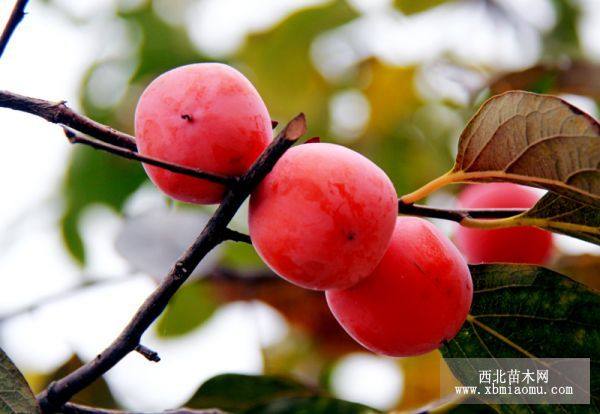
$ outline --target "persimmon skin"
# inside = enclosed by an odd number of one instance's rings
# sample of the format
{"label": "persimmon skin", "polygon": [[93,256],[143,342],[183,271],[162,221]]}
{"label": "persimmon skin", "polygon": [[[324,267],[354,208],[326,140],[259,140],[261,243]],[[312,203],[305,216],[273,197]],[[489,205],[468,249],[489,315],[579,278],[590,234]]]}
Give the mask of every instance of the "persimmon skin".
{"label": "persimmon skin", "polygon": [[349,335],[366,348],[375,353],[396,357],[418,355],[436,349],[456,335],[466,318],[472,301],[473,289],[470,273],[465,260],[452,242],[428,221],[413,217],[399,217],[389,246],[383,258],[372,274],[354,286],[343,290],[330,290],[326,292],[327,302],[334,316]]}
{"label": "persimmon skin", "polygon": [[[553,247],[552,233],[533,227],[516,227],[497,229],[478,229],[461,226],[457,230],[455,236],[455,242],[470,264],[499,262],[512,263],[543,264],[547,262],[551,255]],[[458,203],[461,208],[528,208],[533,207],[540,197],[533,189],[515,184],[509,183],[471,184],[459,196]]]}
{"label": "persimmon skin", "polygon": [[[227,176],[237,176],[245,173],[272,140],[272,131],[270,118],[267,108],[255,88],[240,72],[229,66],[217,63],[200,63],[178,67],[163,74],[150,83],[141,96],[135,112],[135,131],[138,150],[141,154],[189,167]],[[186,202],[201,204],[218,203],[223,199],[225,189],[223,185],[187,176],[149,165],[144,165],[145,170],[155,185],[172,198]]]}
{"label": "persimmon skin", "polygon": [[271,269],[288,281],[305,288],[320,290],[348,287],[356,283],[371,272],[383,256],[392,234],[397,213],[397,195],[393,185],[385,173],[371,161],[354,151],[338,145],[326,143],[311,143],[297,146],[287,151],[250,197],[249,226],[252,242],[260,256]]}

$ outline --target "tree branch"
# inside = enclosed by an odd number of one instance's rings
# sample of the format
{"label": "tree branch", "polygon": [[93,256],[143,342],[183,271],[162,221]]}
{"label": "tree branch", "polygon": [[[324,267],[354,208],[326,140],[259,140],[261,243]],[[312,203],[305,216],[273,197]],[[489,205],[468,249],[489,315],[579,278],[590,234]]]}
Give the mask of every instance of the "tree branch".
{"label": "tree branch", "polygon": [[250,236],[246,234],[227,228],[224,232],[223,236],[224,240],[230,240],[236,242],[244,242],[242,243],[252,244],[252,242]]}
{"label": "tree branch", "polygon": [[5,50],[8,43],[16,28],[23,18],[25,14],[25,8],[29,0],[17,0],[1,36],[0,37],[0,58]]}
{"label": "tree branch", "polygon": [[135,351],[139,353],[143,356],[148,360],[152,362],[160,362],[161,358],[157,352],[147,347],[140,343],[136,346]]}
{"label": "tree branch", "polygon": [[[138,412],[124,411],[103,409],[70,403],[66,403],[61,410],[62,414],[142,414]],[[185,408],[165,411],[161,414],[226,414],[222,411],[217,409],[205,409],[197,410]]]}
{"label": "tree branch", "polygon": [[101,141],[134,151],[137,151],[134,137],[97,122],[91,119],[79,114],[67,107],[64,101],[60,102],[53,102],[21,95],[7,91],[0,91],[0,107],[3,107],[32,114],[42,118],[52,123],[65,125],[95,138]]}
{"label": "tree branch", "polygon": [[528,209],[444,209],[415,204],[410,204],[404,203],[401,198],[398,203],[398,212],[401,214],[441,219],[453,221],[459,223],[468,218],[490,219],[505,218],[520,214]]}
{"label": "tree branch", "polygon": [[194,269],[207,253],[222,241],[228,224],[249,194],[271,170],[277,161],[294,142],[307,131],[304,115],[300,114],[287,125],[253,165],[240,179],[238,185],[229,189],[219,207],[204,228],[199,236],[177,261],[157,288],[145,301],[125,328],[112,344],[94,359],[61,379],[53,383],[37,397],[42,413],[46,414],[55,413],[70,399],[77,393],[88,386],[114,366],[128,354],[136,349],[143,334],[164,310],[172,297],[188,278]]}
{"label": "tree branch", "polygon": [[237,180],[235,177],[229,177],[222,175],[207,172],[171,163],[147,156],[142,155],[132,150],[83,136],[79,134],[74,130],[64,126],[63,127],[65,134],[71,144],[84,144],[96,149],[108,152],[130,160],[136,160],[148,164],[160,167],[167,170],[193,177],[203,179],[228,186],[234,185]]}

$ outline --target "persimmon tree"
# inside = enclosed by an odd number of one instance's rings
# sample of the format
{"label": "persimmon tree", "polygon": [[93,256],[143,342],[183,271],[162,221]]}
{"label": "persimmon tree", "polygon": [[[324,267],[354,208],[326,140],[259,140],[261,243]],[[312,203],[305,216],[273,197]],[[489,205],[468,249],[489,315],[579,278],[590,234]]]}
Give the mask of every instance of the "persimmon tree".
{"label": "persimmon tree", "polygon": [[[397,220],[392,243],[379,267],[374,266],[352,282],[348,290],[332,290],[326,294],[338,319],[360,341],[372,350],[401,355],[429,350],[434,343],[446,358],[547,357],[590,358],[593,368],[600,362],[600,295],[593,290],[545,267],[522,264],[496,264],[462,265],[460,255],[429,224],[413,217]],[[600,244],[600,124],[581,110],[554,96],[510,90],[485,102],[464,129],[459,141],[456,162],[450,171],[411,193],[398,197],[397,212],[402,215],[449,220],[468,228],[489,229],[530,226]],[[166,170],[190,183],[225,191],[218,195],[219,206],[191,246],[182,254],[114,341],[92,360],[54,382],[35,397],[14,364],[0,351],[0,411],[10,413],[119,413],[101,408],[77,405],[69,401],[120,362],[128,353],[137,352],[153,363],[161,361],[158,353],[142,344],[142,335],[157,319],[200,262],[218,244],[229,241],[253,244],[252,238],[227,227],[237,211],[251,194],[257,199],[251,209],[251,232],[258,234],[258,244],[266,261],[275,260],[266,250],[273,248],[269,233],[283,226],[263,224],[286,209],[294,209],[293,196],[280,205],[259,205],[274,191],[273,182],[297,175],[300,169],[294,162],[277,163],[288,155],[321,151],[334,162],[357,164],[386,186],[387,182],[369,161],[330,145],[316,144],[286,153],[308,130],[303,113],[289,121],[242,172],[233,176],[202,170],[138,151],[136,138],[74,112],[63,102],[52,102],[0,90],[0,107],[30,113],[62,127],[69,141],[146,164],[156,178]],[[333,399],[319,390],[286,379],[267,376],[222,375],[206,382],[188,404],[195,407],[175,409],[169,413],[266,412],[333,412],[364,413],[377,411],[358,404]],[[415,319],[430,326],[410,326],[410,330],[425,329],[430,343],[425,346],[394,332],[397,327],[379,304],[390,304],[389,312],[396,312],[394,289],[400,289],[399,298],[412,296],[410,289],[420,289],[420,272],[444,273],[441,262],[425,268],[439,258],[419,249],[424,245],[449,250],[439,255],[452,258],[443,266],[457,266],[444,282],[452,288],[454,272],[462,287],[455,294],[461,314],[446,320],[431,320],[431,314]],[[444,186],[457,183],[483,183],[507,182],[545,189],[548,193],[529,209],[442,209],[416,203]],[[364,303],[365,310],[378,303],[371,322],[393,330],[389,344],[384,335],[373,340],[355,322],[366,314],[351,306],[368,296],[361,291],[383,295],[380,301],[371,295]],[[564,412],[600,412],[600,371],[591,369],[591,406],[560,406]],[[23,15],[27,0],[18,0],[0,40],[0,55]],[[547,412],[543,406],[494,406],[499,413]],[[449,310],[456,307],[451,297],[433,294],[440,299],[431,303]],[[400,265],[410,277],[399,285],[389,276]],[[311,186],[328,181],[335,171],[313,175]],[[382,202],[365,191],[366,206]],[[327,288],[301,279],[299,284],[314,288]],[[300,234],[308,230],[300,225],[286,231]],[[185,113],[179,121],[194,122],[193,115]],[[348,241],[358,242],[356,233],[344,234]],[[383,255],[382,242],[378,243],[377,254]],[[472,296],[471,307],[458,333]],[[426,265],[408,269],[409,263]],[[316,161],[306,171],[320,167]],[[401,312],[411,312],[404,302]],[[385,195],[393,194],[393,188],[386,188]],[[335,254],[323,260],[336,261]],[[247,390],[236,395],[237,388]]]}

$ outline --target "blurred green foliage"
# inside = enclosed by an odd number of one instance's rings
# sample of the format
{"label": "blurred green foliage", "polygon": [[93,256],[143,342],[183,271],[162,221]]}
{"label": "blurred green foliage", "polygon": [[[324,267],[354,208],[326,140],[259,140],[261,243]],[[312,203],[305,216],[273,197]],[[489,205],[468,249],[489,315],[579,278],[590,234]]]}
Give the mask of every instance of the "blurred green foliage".
{"label": "blurred green foliage", "polygon": [[207,60],[190,42],[185,29],[169,25],[155,13],[149,4],[137,10],[119,13],[119,17],[125,19],[129,25],[134,25],[142,30],[141,40],[138,53],[138,66],[130,81],[147,83],[156,77],[157,73],[160,74],[175,67],[191,63],[201,62]]}
{"label": "blurred green foliage", "polygon": [[336,88],[328,84],[312,65],[310,54],[310,47],[314,39],[320,34],[347,22],[358,16],[344,0],[336,0],[329,5],[302,10],[286,19],[267,32],[250,36],[244,48],[237,53],[233,61],[255,85],[269,108],[273,118],[282,121],[287,121],[300,112],[304,112],[307,117],[310,134],[326,137],[328,131],[327,127],[329,98]]}
{"label": "blurred green foliage", "polygon": [[394,5],[401,11],[405,14],[409,15],[415,13],[422,12],[431,9],[431,8],[454,0],[394,0]]}
{"label": "blurred green foliage", "polygon": [[254,407],[243,412],[245,414],[328,414],[332,413],[341,414],[376,414],[381,412],[364,405],[332,398],[318,397],[309,397],[307,398],[291,398],[281,399],[265,404]]}
{"label": "blurred green foliage", "polygon": [[64,239],[71,254],[81,263],[85,262],[85,247],[81,238],[79,228],[79,218],[86,208],[95,203],[105,205],[117,211],[121,210],[126,200],[146,179],[143,170],[139,164],[122,159],[88,148],[74,148],[66,173],[63,186],[63,191],[65,202],[65,208],[61,222]]}
{"label": "blurred green foliage", "polygon": [[563,57],[567,55],[571,57],[580,57],[579,42],[579,36],[577,30],[577,23],[581,11],[579,5],[573,0],[552,0],[557,17],[557,22],[554,28],[546,37],[544,42],[545,52],[549,59],[554,59]]}
{"label": "blurred green foliage", "polygon": [[285,378],[273,376],[257,376],[230,374],[226,374],[212,378],[204,383],[185,406],[196,408],[205,408],[218,407],[231,413],[258,414],[326,414],[330,413],[343,414],[374,414],[378,411],[363,405],[339,400],[323,395],[314,389],[300,383]]}
{"label": "blurred green foliage", "polygon": [[250,245],[243,243],[230,243],[225,248],[224,259],[223,257],[222,263],[224,266],[235,269],[250,269],[263,267],[262,262],[255,249]]}
{"label": "blurred green foliage", "polygon": [[[273,376],[257,376],[233,374],[224,374],[206,381],[186,404],[186,406],[197,408],[205,408],[218,407],[224,410],[237,412],[261,405],[275,399],[283,398],[316,396],[316,391],[302,384],[285,378]],[[235,389],[235,393],[230,392]]]}
{"label": "blurred green foliage", "polygon": [[156,330],[159,336],[168,337],[183,335],[193,330],[210,318],[218,306],[213,290],[210,284],[202,281],[193,281],[183,286],[177,293],[170,302],[167,308],[163,313],[157,323]]}

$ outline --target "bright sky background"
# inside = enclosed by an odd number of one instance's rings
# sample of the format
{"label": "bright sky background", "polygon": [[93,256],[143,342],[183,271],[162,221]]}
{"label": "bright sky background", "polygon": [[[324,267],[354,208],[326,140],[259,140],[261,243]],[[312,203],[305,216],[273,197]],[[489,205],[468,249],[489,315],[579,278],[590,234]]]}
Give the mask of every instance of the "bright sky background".
{"label": "bright sky background", "polygon": [[[83,271],[73,264],[61,244],[57,223],[60,208],[57,190],[71,148],[59,128],[32,116],[8,110],[0,110],[2,146],[0,153],[0,174],[4,199],[0,209],[0,315],[77,284],[82,276],[114,279],[113,283],[90,289],[67,299],[11,320],[0,326],[0,344],[23,371],[48,372],[61,365],[75,351],[84,361],[92,358],[114,338],[155,285],[154,279],[142,273],[131,274],[132,267],[115,251],[115,241],[124,224],[122,219],[100,206],[87,212],[84,223],[84,237],[93,247],[87,267]],[[465,10],[465,5],[449,5],[410,19],[389,10],[390,1],[352,0],[353,6],[364,14],[358,19],[320,37],[311,50],[324,76],[334,78],[359,60],[373,55],[395,64],[433,61],[446,52],[478,64],[501,65],[506,69],[524,67],[538,58],[540,34],[553,26],[556,18],[548,0],[506,0],[527,23],[518,37],[501,23],[491,33],[489,17],[481,10]],[[257,303],[235,303],[221,309],[206,325],[180,339],[160,340],[150,330],[143,342],[159,352],[163,360],[156,365],[133,353],[105,377],[113,392],[123,406],[140,410],[157,410],[176,407],[184,402],[205,379],[222,372],[261,373],[260,346],[276,342],[286,334],[286,324],[274,310]],[[0,62],[0,88],[50,100],[66,100],[77,110],[77,88],[87,64],[100,56],[118,56],[129,52],[113,41],[124,33],[118,24],[107,25],[105,16],[113,11],[115,0],[58,0],[59,5],[81,19],[94,16],[93,23],[76,25],[39,1],[32,0],[25,17]],[[263,30],[302,5],[325,3],[321,0],[199,0],[190,13],[165,15],[168,22],[187,25],[196,46],[218,58],[237,50],[248,32]],[[384,408],[397,400],[402,378],[398,370],[391,370],[389,360],[361,353],[347,358],[340,366],[335,390],[342,396]],[[369,108],[360,92],[350,90],[335,97],[331,102],[332,130],[351,137],[368,121]],[[586,54],[600,60],[600,1],[580,1],[590,12],[580,25]],[[164,220],[186,220],[167,216],[162,197],[152,188],[143,188],[128,205],[129,212],[164,215]],[[560,237],[559,246],[570,252],[599,252],[597,247]],[[461,100],[465,93],[435,77],[435,93]],[[580,97],[568,98],[597,116],[595,103]],[[0,23],[5,21],[14,2],[6,0],[0,2]],[[154,7],[163,11],[167,0],[154,0]],[[164,261],[177,254],[178,244],[173,245]],[[442,34],[437,27],[450,21],[454,23]],[[129,7],[136,7],[142,0],[128,0]],[[381,383],[394,385],[382,391]],[[436,201],[451,202],[442,195]],[[138,265],[135,271],[148,271]]]}

